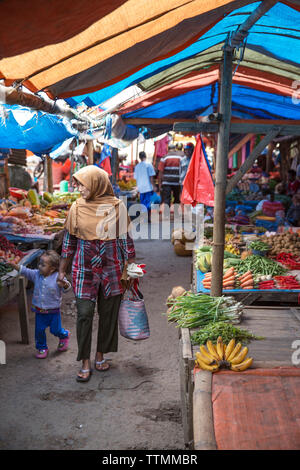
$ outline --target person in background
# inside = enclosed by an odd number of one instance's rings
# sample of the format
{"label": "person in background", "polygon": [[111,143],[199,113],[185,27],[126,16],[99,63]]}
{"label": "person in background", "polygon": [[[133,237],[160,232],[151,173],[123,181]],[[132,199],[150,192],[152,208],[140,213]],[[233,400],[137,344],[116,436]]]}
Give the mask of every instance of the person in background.
{"label": "person in background", "polygon": [[292,201],[290,196],[287,196],[286,192],[287,192],[284,184],[282,183],[280,183],[276,185],[275,190],[275,199],[276,201],[280,201],[284,206],[286,210],[290,207]]}
{"label": "person in background", "polygon": [[182,186],[186,175],[194,150],[194,144],[190,142],[184,145],[184,157],[181,159],[180,164],[180,183]]}
{"label": "person in background", "polygon": [[158,167],[159,173],[158,178],[158,182],[162,197],[162,202],[170,207],[171,203],[172,195],[173,195],[175,205],[180,203],[181,184],[180,183],[180,167],[181,161],[183,157],[183,153],[175,150],[175,144],[169,144],[168,154],[163,158],[161,160]]}
{"label": "person in background", "polygon": [[262,211],[263,204],[268,201],[270,200],[270,190],[265,188],[263,189],[262,190],[262,199],[257,205],[255,210],[258,211]]}
{"label": "person in background", "polygon": [[151,209],[151,198],[153,194],[154,177],[156,173],[152,164],[146,161],[146,153],[143,151],[139,153],[140,164],[139,162],[135,167],[134,172],[134,177],[137,183],[137,188],[139,192],[140,196],[140,202],[145,208],[148,213],[148,220],[150,219]]}
{"label": "person in background", "polygon": [[280,212],[281,214],[285,212],[285,209],[282,203],[278,201],[275,201],[275,195],[272,191],[270,194],[270,200],[268,201],[264,201],[262,207],[262,211],[264,215],[271,217],[276,217],[276,213]]}
{"label": "person in background", "polygon": [[292,203],[287,213],[286,218],[287,222],[293,226],[299,227],[300,225],[300,193],[298,193],[294,195],[292,199]]}
{"label": "person in background", "polygon": [[288,172],[288,184],[287,193],[292,196],[297,193],[297,192],[300,188],[300,181],[296,176],[296,171],[292,169],[291,168]]}
{"label": "person in background", "polygon": [[20,274],[33,282],[34,288],[32,302],[32,311],[35,312],[35,340],[37,352],[36,358],[43,359],[47,357],[48,353],[48,349],[45,330],[49,326],[51,333],[59,338],[58,351],[62,352],[67,350],[70,336],[70,332],[62,327],[60,309],[61,307],[62,293],[70,290],[71,284],[66,280],[65,276],[61,278],[60,283],[57,283],[58,273],[60,261],[60,256],[53,250],[47,250],[41,257],[39,262],[38,269],[31,269],[21,265],[10,263]]}

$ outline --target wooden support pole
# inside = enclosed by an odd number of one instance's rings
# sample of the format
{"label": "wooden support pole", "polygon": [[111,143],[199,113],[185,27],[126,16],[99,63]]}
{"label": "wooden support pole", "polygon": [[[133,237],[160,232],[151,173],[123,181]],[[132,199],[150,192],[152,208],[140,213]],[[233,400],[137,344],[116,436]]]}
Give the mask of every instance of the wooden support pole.
{"label": "wooden support pole", "polygon": [[215,437],[212,400],[212,373],[208,371],[200,370],[195,373],[194,382],[195,380],[193,399],[193,418],[194,450],[217,450],[217,446]]}
{"label": "wooden support pole", "polygon": [[273,152],[275,148],[275,144],[274,142],[270,142],[269,146],[268,144],[268,149],[266,157],[266,173],[269,173],[272,169],[272,160]]}
{"label": "wooden support pole", "polygon": [[52,194],[53,192],[53,179],[52,164],[52,160],[50,156],[48,155],[46,155],[47,173],[47,191]]}
{"label": "wooden support pole", "polygon": [[213,248],[212,265],[212,281],[210,294],[213,296],[222,296],[223,272],[224,249],[225,237],[225,203],[226,195],[227,173],[229,146],[229,140],[231,116],[232,80],[232,65],[233,51],[225,45],[223,57],[223,62],[221,68],[221,80],[220,99],[219,112],[222,116],[222,121],[220,122],[217,146],[216,162],[215,181],[214,204]]}
{"label": "wooden support pole", "polygon": [[88,162],[89,165],[93,165],[94,161],[94,151],[93,140],[88,140],[87,143]]}
{"label": "wooden support pole", "polygon": [[68,188],[70,192],[71,189],[73,189],[73,173],[74,167],[73,169],[74,165],[74,152],[72,148],[71,159],[70,176]]}
{"label": "wooden support pole", "polygon": [[280,128],[275,128],[269,132],[258,144],[247,158],[244,163],[235,174],[229,181],[226,188],[226,195],[229,194],[236,185],[252,166],[255,161],[268,144],[276,137],[280,131]]}
{"label": "wooden support pole", "polygon": [[43,184],[43,190],[44,192],[47,191],[47,187],[48,183],[47,178],[48,171],[47,160],[46,155],[43,155],[43,167],[44,171]]}
{"label": "wooden support pole", "polygon": [[19,318],[21,330],[21,339],[23,344],[29,344],[30,340],[29,339],[29,327],[28,310],[26,290],[25,279],[22,275],[19,278],[19,291],[18,300],[19,314]]}

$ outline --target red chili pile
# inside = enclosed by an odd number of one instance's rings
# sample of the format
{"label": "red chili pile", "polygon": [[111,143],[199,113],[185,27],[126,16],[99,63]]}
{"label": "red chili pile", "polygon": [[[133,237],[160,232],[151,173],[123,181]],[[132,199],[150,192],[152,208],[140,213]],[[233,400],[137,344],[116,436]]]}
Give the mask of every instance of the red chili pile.
{"label": "red chili pile", "polygon": [[289,275],[291,276],[275,276],[274,278],[276,281],[279,289],[300,289],[300,285],[295,276]]}
{"label": "red chili pile", "polygon": [[276,261],[277,261],[290,268],[291,269],[296,269],[294,270],[300,269],[300,257],[296,257],[292,254],[291,253],[287,253],[281,252],[283,253],[279,253],[276,257]]}
{"label": "red chili pile", "polygon": [[263,290],[272,289],[276,289],[276,285],[273,279],[269,280],[263,281],[260,281],[258,285],[259,289]]}
{"label": "red chili pile", "polygon": [[24,257],[24,253],[16,248],[16,246],[12,243],[8,241],[6,237],[2,236],[0,236],[0,257],[7,258],[8,258],[12,255],[16,256],[14,257],[19,257],[20,259]]}

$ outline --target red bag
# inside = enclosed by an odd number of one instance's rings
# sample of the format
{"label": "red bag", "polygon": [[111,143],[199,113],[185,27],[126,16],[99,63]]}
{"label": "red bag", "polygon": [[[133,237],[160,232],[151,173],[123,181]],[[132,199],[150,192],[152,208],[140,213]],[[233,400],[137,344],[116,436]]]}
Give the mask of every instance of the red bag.
{"label": "red bag", "polygon": [[186,204],[190,204],[194,207],[198,202],[209,206],[214,206],[214,184],[213,182],[209,164],[205,153],[205,149],[200,134],[196,136],[196,145],[188,168],[186,176],[183,183],[183,187],[181,197],[181,203]]}

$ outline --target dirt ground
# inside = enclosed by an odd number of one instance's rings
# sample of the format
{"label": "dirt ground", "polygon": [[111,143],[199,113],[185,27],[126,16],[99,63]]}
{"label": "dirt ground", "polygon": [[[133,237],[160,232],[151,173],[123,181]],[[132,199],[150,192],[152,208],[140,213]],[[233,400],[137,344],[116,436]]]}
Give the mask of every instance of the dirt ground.
{"label": "dirt ground", "polygon": [[[147,272],[141,284],[149,317],[151,336],[147,341],[135,342],[119,337],[119,352],[106,355],[111,359],[109,372],[94,371],[89,383],[77,383],[75,379],[80,363],[76,361],[76,315],[73,292],[64,295],[62,311],[62,324],[72,332],[69,351],[62,353],[56,353],[57,339],[47,332],[49,355],[44,361],[34,358],[34,314],[30,311],[30,325],[31,345],[21,345],[17,305],[13,302],[0,308],[0,338],[6,342],[6,365],[0,365],[0,449],[65,450],[167,450],[184,449],[180,399],[178,331],[162,314],[165,310],[165,301],[173,286],[181,285],[188,289],[190,285],[191,258],[177,257],[169,240],[140,240],[136,242],[137,261],[147,265]],[[94,354],[98,319],[95,313],[92,354]],[[31,297],[29,292],[29,307]]]}

